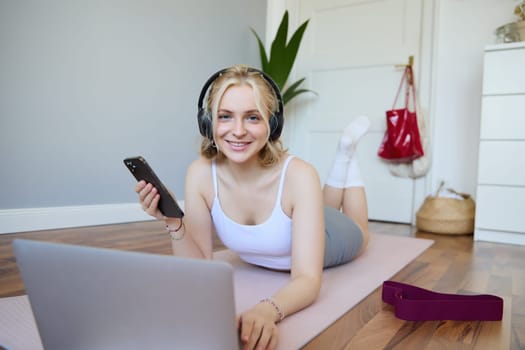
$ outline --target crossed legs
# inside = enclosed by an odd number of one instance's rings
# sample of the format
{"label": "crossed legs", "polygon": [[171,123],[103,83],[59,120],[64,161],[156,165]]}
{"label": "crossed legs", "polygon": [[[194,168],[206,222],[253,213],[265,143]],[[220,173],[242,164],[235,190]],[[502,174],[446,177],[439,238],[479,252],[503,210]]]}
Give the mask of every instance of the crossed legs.
{"label": "crossed legs", "polygon": [[368,130],[370,123],[368,117],[360,116],[353,120],[345,129],[339,144],[333,167],[327,179],[323,188],[324,204],[341,211],[358,225],[363,235],[363,244],[360,253],[366,248],[369,239],[368,222],[368,211],[365,188],[360,175],[356,151],[357,145],[360,139]]}

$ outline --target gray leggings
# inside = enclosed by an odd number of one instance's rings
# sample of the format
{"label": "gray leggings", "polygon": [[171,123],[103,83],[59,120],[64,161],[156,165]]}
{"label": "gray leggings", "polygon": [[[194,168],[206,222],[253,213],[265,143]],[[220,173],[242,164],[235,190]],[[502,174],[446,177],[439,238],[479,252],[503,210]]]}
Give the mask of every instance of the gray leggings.
{"label": "gray leggings", "polygon": [[323,264],[324,268],[332,267],[346,263],[350,261],[356,257],[364,242],[362,233],[360,229],[353,220],[338,210],[329,206],[325,206],[325,222],[326,238],[324,260]]}

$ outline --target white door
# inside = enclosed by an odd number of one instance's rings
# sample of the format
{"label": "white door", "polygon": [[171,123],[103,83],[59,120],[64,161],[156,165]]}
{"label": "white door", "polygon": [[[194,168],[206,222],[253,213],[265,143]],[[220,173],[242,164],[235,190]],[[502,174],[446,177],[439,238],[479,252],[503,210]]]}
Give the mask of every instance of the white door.
{"label": "white door", "polygon": [[[290,151],[315,165],[322,179],[327,177],[342,129],[357,115],[368,115],[371,121],[371,130],[361,141],[358,148],[359,162],[367,193],[370,220],[410,223],[413,218],[415,181],[411,179],[395,177],[391,175],[386,164],[377,157],[377,151],[385,131],[385,111],[391,108],[403,70],[395,66],[408,63],[409,55],[415,56],[416,64],[419,56],[422,10],[422,0],[302,0],[296,2],[291,11],[295,12],[297,24],[310,19],[295,66],[297,77],[306,77],[307,87],[317,92],[319,96],[303,95],[287,106],[287,135]],[[295,23],[289,27],[297,28]]]}

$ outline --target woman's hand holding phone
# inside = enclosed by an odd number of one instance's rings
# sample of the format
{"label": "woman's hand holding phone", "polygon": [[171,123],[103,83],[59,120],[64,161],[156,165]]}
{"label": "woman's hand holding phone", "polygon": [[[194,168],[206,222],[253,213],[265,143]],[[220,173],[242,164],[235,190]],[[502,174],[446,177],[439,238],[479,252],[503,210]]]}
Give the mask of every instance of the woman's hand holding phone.
{"label": "woman's hand holding phone", "polygon": [[137,183],[135,187],[135,191],[139,196],[139,201],[143,210],[148,214],[153,217],[159,220],[165,220],[166,218],[163,214],[158,207],[160,196],[157,189],[150,183],[146,183],[146,181],[142,180]]}
{"label": "woman's hand holding phone", "polygon": [[135,192],[139,194],[139,201],[144,211],[150,215],[160,220],[165,220],[168,218],[177,218],[181,219],[184,215],[184,213],[178,204],[173,194],[166,187],[157,176],[144,158],[140,157],[132,157],[124,159],[124,163],[128,169],[138,182],[135,187]]}

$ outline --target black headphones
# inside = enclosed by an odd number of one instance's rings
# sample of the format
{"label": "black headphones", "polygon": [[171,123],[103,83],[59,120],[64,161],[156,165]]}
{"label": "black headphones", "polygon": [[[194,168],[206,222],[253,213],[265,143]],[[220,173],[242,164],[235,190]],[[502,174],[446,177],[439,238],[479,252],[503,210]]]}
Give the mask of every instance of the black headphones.
{"label": "black headphones", "polygon": [[[204,105],[204,99],[209,88],[217,78],[230,68],[226,68],[219,71],[212,75],[205,83],[201,91],[198,102],[198,112],[197,116],[198,120],[199,130],[202,136],[206,137],[211,140],[213,140],[213,136],[212,117],[210,113]],[[268,82],[274,91],[275,94],[278,101],[278,110],[270,116],[269,121],[270,133],[269,140],[274,141],[278,139],[281,133],[284,124],[283,113],[283,106],[282,97],[278,87],[271,77],[262,71],[250,67],[247,72],[257,72]]]}

